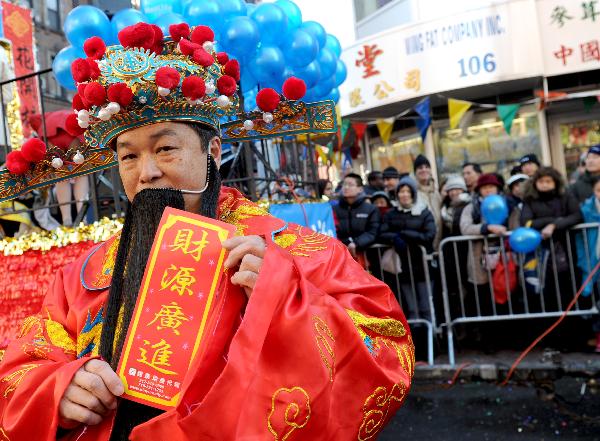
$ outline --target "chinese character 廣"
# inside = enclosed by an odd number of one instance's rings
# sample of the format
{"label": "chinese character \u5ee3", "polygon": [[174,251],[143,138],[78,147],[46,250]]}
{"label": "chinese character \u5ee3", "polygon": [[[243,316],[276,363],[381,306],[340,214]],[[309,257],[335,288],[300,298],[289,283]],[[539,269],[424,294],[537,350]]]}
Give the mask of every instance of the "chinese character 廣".
{"label": "chinese character \u5ee3", "polygon": [[358,51],[358,55],[363,58],[358,58],[355,62],[356,67],[364,66],[364,72],[361,78],[368,78],[380,74],[380,72],[374,66],[375,58],[382,54],[383,54],[383,50],[378,48],[376,43],[372,45],[363,45],[363,50]]}
{"label": "chinese character \u5ee3", "polygon": [[144,340],[143,346],[149,346],[153,351],[152,356],[148,359],[148,351],[145,347],[140,347],[141,354],[141,358],[136,361],[145,364],[166,375],[173,375],[177,373],[169,370],[164,367],[170,367],[170,357],[174,351],[170,351],[171,346],[163,338],[161,341],[153,345],[152,346],[148,340]]}
{"label": "chinese character \u5ee3", "polygon": [[182,325],[184,321],[189,321],[189,318],[183,314],[182,309],[176,302],[171,302],[171,305],[161,305],[161,310],[157,313],[156,313],[154,318],[148,325],[148,326],[158,321],[157,330],[168,329],[172,329],[176,335],[180,335],[180,331],[177,329]]}
{"label": "chinese character \u5ee3", "polygon": [[[180,267],[179,268],[172,264],[165,270],[161,282],[161,290],[170,287],[170,290],[178,292],[181,297],[186,291],[189,295],[193,295],[192,290],[188,287],[196,282],[196,278],[191,274],[195,271],[194,268]],[[177,271],[174,275],[169,276],[169,271]]]}
{"label": "chinese character \u5ee3", "polygon": [[201,259],[202,253],[203,251],[209,243],[206,238],[209,232],[205,231],[202,232],[202,239],[197,241],[192,241],[194,231],[190,229],[180,229],[177,233],[174,243],[170,245],[171,251],[181,250],[185,255],[191,255],[198,263]]}
{"label": "chinese character \u5ee3", "polygon": [[418,69],[415,69],[408,71],[406,75],[404,84],[407,89],[412,89],[417,92],[420,90],[420,70]]}

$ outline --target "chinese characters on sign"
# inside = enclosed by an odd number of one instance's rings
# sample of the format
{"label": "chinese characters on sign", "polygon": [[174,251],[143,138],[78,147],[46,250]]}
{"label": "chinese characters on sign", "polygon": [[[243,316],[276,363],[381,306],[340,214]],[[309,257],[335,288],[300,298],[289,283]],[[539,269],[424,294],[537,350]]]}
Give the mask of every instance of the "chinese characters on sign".
{"label": "chinese characters on sign", "polygon": [[126,386],[125,394],[129,399],[166,410],[176,404],[180,388],[189,367],[203,342],[204,327],[210,313],[213,300],[222,271],[225,253],[220,243],[234,233],[234,227],[221,222],[169,208],[163,214],[152,249],[125,343],[123,353],[117,371]]}
{"label": "chinese characters on sign", "polygon": [[372,45],[364,45],[362,50],[359,50],[358,54],[360,58],[356,60],[355,65],[358,67],[363,66],[364,70],[362,78],[368,78],[372,76],[379,75],[380,71],[376,69],[374,65],[376,59],[379,55],[383,54],[383,50],[379,49],[376,43]]}

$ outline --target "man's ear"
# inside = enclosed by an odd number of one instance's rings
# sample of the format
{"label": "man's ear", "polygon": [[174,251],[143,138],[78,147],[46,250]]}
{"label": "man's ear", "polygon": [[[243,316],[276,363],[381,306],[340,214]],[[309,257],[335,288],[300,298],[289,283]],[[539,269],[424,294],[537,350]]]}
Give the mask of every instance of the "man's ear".
{"label": "man's ear", "polygon": [[212,155],[217,166],[217,168],[220,168],[221,162],[221,156],[222,150],[221,139],[218,137],[214,137],[210,140],[209,145],[209,150],[211,155]]}

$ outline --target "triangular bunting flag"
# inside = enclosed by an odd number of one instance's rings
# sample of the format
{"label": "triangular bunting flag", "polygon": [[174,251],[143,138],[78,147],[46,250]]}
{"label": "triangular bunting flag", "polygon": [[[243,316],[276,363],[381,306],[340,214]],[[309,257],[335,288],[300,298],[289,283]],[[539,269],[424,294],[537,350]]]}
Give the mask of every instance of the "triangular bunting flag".
{"label": "triangular bunting flag", "polygon": [[356,135],[356,139],[360,141],[361,140],[363,139],[365,131],[366,131],[367,125],[366,123],[360,123],[354,122],[356,123],[352,123],[352,127]]}
{"label": "triangular bunting flag", "polygon": [[388,118],[384,119],[377,119],[376,123],[383,145],[387,145],[389,140],[392,133],[394,122],[394,118]]}
{"label": "triangular bunting flag", "polygon": [[342,167],[343,168],[345,168],[347,163],[351,168],[353,163],[353,161],[352,160],[350,148],[343,149],[344,159]]}
{"label": "triangular bunting flag", "polygon": [[323,164],[323,165],[327,165],[328,161],[328,158],[322,146],[316,145],[316,151]]}
{"label": "triangular bunting flag", "polygon": [[418,103],[414,107],[415,112],[420,116],[416,121],[416,125],[419,131],[421,137],[424,143],[427,133],[428,129],[431,123],[430,104],[430,98],[426,97]]}
{"label": "triangular bunting flag", "polygon": [[342,119],[341,129],[341,142],[343,143],[351,124],[351,121],[348,119]]}
{"label": "triangular bunting flag", "polygon": [[472,103],[467,101],[452,99],[448,99],[448,109],[450,120],[450,129],[454,129],[457,128],[460,121],[465,112],[471,107]]}
{"label": "triangular bunting flag", "polygon": [[499,116],[502,121],[507,134],[510,136],[513,121],[517,114],[520,107],[520,104],[511,104],[509,105],[497,105],[497,111]]}

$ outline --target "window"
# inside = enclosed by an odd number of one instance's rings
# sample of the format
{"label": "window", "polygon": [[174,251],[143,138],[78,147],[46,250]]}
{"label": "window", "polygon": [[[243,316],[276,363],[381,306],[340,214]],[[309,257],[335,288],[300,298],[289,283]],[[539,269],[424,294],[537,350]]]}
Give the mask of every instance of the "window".
{"label": "window", "polygon": [[356,21],[358,22],[362,20],[370,15],[374,13],[379,9],[392,2],[394,0],[354,0],[355,11],[356,15]]}
{"label": "window", "polygon": [[46,3],[46,24],[49,28],[59,30],[61,29],[59,9],[59,5],[58,0],[46,0],[45,5]]}

